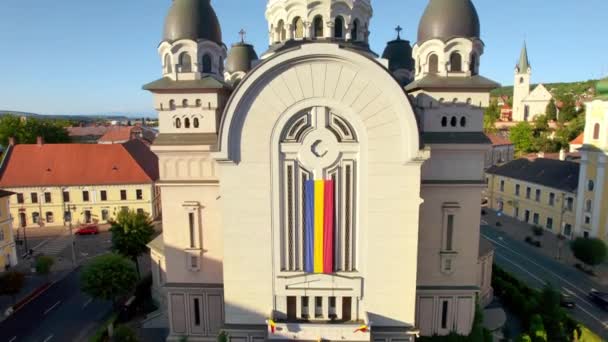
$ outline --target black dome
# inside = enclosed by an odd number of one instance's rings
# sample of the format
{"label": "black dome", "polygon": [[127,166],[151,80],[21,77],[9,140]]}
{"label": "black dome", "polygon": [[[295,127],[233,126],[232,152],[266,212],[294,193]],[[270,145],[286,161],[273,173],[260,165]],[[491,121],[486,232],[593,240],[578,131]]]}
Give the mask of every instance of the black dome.
{"label": "black dome", "polygon": [[394,71],[400,69],[405,69],[410,71],[414,71],[414,61],[412,57],[412,49],[409,41],[400,39],[398,39],[388,42],[386,47],[382,55],[382,59],[387,59],[389,62],[389,70]]}
{"label": "black dome", "polygon": [[195,40],[204,39],[216,42],[221,45],[222,41],[221,28],[217,17],[210,3],[210,0],[173,0],[173,3],[166,18],[163,41],[174,41],[182,39],[188,39]]}
{"label": "black dome", "polygon": [[480,21],[476,10],[471,0],[431,0],[425,11],[419,25],[418,34],[418,44],[434,38],[445,40],[456,37],[471,38],[480,38]]}
{"label": "black dome", "polygon": [[239,43],[234,45],[233,45],[228,54],[226,61],[226,70],[230,73],[239,72],[237,71],[247,72],[251,70],[252,62],[258,59],[257,53],[255,51],[253,46],[249,44],[243,43]]}

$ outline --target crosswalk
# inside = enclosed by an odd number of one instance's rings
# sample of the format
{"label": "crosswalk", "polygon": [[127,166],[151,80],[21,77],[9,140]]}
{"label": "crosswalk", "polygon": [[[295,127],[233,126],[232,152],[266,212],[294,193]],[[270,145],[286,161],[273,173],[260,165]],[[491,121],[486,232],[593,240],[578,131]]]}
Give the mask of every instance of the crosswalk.
{"label": "crosswalk", "polygon": [[51,256],[55,256],[59,255],[70,245],[71,239],[67,232],[49,241],[34,249],[36,254],[41,254]]}

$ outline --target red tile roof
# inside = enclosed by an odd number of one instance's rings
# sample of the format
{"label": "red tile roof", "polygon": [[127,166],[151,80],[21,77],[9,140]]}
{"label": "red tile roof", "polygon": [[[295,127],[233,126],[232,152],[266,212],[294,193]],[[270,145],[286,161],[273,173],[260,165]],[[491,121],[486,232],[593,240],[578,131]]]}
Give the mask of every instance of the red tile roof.
{"label": "red tile roof", "polygon": [[64,144],[20,145],[11,146],[3,166],[0,178],[0,187],[62,186],[87,185],[138,184],[152,183],[158,179],[158,160],[155,154],[141,142],[136,139],[125,144]]}
{"label": "red tile roof", "polygon": [[583,145],[584,141],[584,133],[581,133],[580,135],[575,138],[575,139],[570,142],[571,145]]}
{"label": "red tile roof", "polygon": [[154,141],[156,134],[153,130],[147,127],[135,126],[111,126],[107,131],[98,141],[98,143],[122,143],[130,140],[133,138],[141,138],[145,140],[150,143]]}
{"label": "red tile roof", "polygon": [[513,144],[509,139],[497,134],[486,134],[487,136],[491,141],[493,146],[498,146],[511,145]]}
{"label": "red tile roof", "polygon": [[103,126],[85,126],[83,127],[69,127],[67,128],[69,135],[74,137],[79,136],[102,136],[107,132],[108,128],[109,127]]}

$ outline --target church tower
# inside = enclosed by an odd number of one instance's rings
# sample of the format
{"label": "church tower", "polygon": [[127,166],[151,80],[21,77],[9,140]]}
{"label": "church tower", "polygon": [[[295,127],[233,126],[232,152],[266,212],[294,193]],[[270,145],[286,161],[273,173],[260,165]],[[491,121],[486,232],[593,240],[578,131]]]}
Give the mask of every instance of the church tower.
{"label": "church tower", "polygon": [[[480,236],[480,214],[481,192],[485,186],[484,157],[491,143],[483,132],[483,109],[489,105],[490,90],[497,87],[496,83],[478,74],[485,43],[480,38],[480,21],[472,0],[430,0],[419,25],[418,39],[412,51],[416,64],[414,81],[405,87],[414,103],[421,125],[421,139],[431,158],[425,161],[422,168],[420,221],[417,284],[417,323],[423,336],[445,335],[455,332],[466,336],[470,333],[477,299],[483,305],[492,299],[490,286],[491,262],[485,261],[489,252]],[[479,265],[482,271],[471,265]]]}
{"label": "church tower", "polygon": [[513,95],[513,121],[529,121],[529,108],[525,105],[524,101],[530,93],[531,67],[528,56],[526,43],[524,42],[521,52],[518,64],[516,66],[515,71]]}

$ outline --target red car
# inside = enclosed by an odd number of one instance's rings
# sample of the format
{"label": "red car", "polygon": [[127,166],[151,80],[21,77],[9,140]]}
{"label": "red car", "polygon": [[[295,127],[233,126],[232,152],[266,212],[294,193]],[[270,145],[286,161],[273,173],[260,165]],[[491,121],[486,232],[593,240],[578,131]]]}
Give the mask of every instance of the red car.
{"label": "red car", "polygon": [[99,234],[99,229],[97,225],[87,225],[78,229],[75,233],[77,235],[95,235]]}

